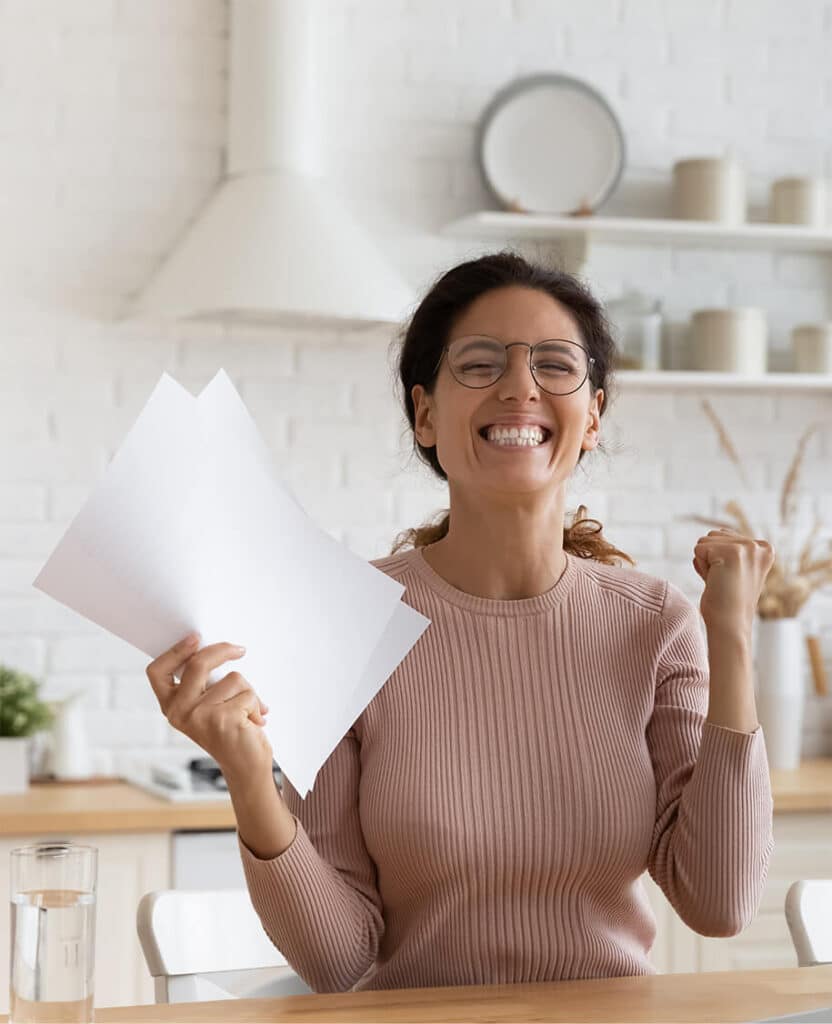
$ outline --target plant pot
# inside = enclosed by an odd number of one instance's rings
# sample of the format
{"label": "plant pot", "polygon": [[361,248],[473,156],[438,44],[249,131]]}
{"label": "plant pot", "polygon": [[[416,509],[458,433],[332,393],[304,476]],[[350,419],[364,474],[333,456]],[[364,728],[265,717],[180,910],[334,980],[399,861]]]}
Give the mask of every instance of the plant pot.
{"label": "plant pot", "polygon": [[22,793],[27,790],[29,783],[29,737],[0,737],[0,793]]}
{"label": "plant pot", "polygon": [[769,767],[775,770],[793,771],[800,767],[805,699],[805,645],[803,623],[797,616],[775,619],[757,619],[755,649],[755,695],[758,718],[764,734]]}

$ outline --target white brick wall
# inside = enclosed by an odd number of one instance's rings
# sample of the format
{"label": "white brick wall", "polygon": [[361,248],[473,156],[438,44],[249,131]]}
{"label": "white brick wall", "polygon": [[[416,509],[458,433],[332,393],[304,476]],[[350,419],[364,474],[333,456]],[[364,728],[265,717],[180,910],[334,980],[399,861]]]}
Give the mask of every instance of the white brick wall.
{"label": "white brick wall", "polygon": [[[445,491],[411,456],[390,380],[389,332],[119,323],[112,319],[210,193],[222,168],[225,113],[227,9],[221,0],[4,0],[0,13],[0,660],[42,676],[49,697],[83,689],[99,770],[115,770],[134,750],[172,751],[180,742],[156,713],[143,673],[145,658],[32,589],[30,581],[94,485],[164,369],[196,392],[224,365],[272,448],[276,467],[322,526],[366,558],[386,553],[395,534],[445,505]],[[476,119],[495,91],[515,75],[550,69],[574,73],[602,89],[622,120],[628,143],[628,169],[608,212],[667,213],[670,163],[679,156],[735,149],[752,173],[752,202],[764,205],[771,177],[808,171],[832,175],[832,132],[830,128],[832,9],[826,0],[802,0],[800,9],[756,0],[589,0],[328,0],[323,42],[330,52],[325,120],[329,178],[377,231],[380,245],[419,289],[451,262],[486,248],[434,235],[443,221],[489,202],[472,158]],[[812,416],[829,415],[829,397],[722,392],[713,401],[746,458],[757,496],[744,495],[692,393],[625,393],[602,424],[610,454],[587,458],[573,480],[568,507],[586,500],[611,540],[638,558],[640,568],[671,578],[696,599],[702,587],[689,562],[701,528],[681,516],[718,514],[725,499],[737,496],[763,520],[776,518],[780,484],[798,435]],[[722,302],[763,302],[771,312],[773,366],[789,367],[788,330],[797,321],[829,316],[830,258],[760,252],[738,254],[661,247],[596,248],[587,272],[602,296],[628,285],[661,293],[675,337],[694,307]],[[817,513],[832,527],[832,435],[814,439],[806,460],[802,522]],[[811,698],[806,718],[806,754],[832,753],[832,702]],[[817,601],[832,675],[832,594]],[[672,343],[673,365],[684,365],[684,346]]]}

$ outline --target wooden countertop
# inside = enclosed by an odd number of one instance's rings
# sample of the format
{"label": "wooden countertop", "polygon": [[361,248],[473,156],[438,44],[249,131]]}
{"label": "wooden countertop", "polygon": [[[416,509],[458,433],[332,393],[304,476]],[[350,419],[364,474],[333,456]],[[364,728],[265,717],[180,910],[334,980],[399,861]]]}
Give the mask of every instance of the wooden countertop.
{"label": "wooden countertop", "polygon": [[236,822],[230,801],[195,802],[177,802],[164,800],[123,781],[89,782],[76,783],[56,782],[32,783],[24,794],[0,794],[0,835],[17,835],[26,836],[52,833],[137,832],[169,831],[180,829],[216,829],[235,828]]}
{"label": "wooden countertop", "polygon": [[804,759],[798,769],[790,772],[780,771],[770,771],[775,813],[786,812],[832,811],[832,758]]}
{"label": "wooden countertop", "polygon": [[[35,782],[24,794],[0,795],[0,835],[23,835],[58,833],[165,831],[177,829],[223,829],[236,827],[231,802],[174,802],[164,800],[122,781],[94,781],[86,783]],[[772,771],[772,788],[775,813],[806,812],[832,812],[832,757],[803,760],[800,768],[793,772]]]}
{"label": "wooden countertop", "polygon": [[651,975],[531,984],[447,987],[293,996],[276,999],[219,1001],[95,1009],[96,1022],[267,1022],[369,1022],[373,1021],[444,1022],[611,1022],[742,1022],[832,1005],[832,964],[810,967],[744,971]]}

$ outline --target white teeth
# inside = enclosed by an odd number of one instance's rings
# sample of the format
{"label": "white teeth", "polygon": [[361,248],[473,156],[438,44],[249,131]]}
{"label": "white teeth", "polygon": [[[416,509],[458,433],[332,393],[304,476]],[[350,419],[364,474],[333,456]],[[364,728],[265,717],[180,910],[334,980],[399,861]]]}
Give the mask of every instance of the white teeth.
{"label": "white teeth", "polygon": [[509,427],[491,426],[487,431],[487,440],[502,446],[510,446],[519,447],[526,446],[535,447],[544,442],[545,432],[537,426]]}

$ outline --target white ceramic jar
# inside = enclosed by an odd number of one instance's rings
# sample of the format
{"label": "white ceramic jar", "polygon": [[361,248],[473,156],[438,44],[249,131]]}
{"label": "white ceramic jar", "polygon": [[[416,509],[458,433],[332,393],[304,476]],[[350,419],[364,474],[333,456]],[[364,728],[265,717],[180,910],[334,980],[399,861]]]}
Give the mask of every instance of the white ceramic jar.
{"label": "white ceramic jar", "polygon": [[755,375],[765,373],[767,369],[767,322],[764,309],[753,307],[703,309],[694,312],[691,321],[691,366],[696,370]]}
{"label": "white ceramic jar", "polygon": [[804,324],[794,327],[791,333],[791,339],[795,371],[799,373],[809,373],[832,374],[832,321],[822,323]]}
{"label": "white ceramic jar", "polygon": [[797,224],[806,226],[823,227],[827,225],[828,213],[827,182],[822,178],[785,177],[773,182],[770,195],[769,214],[771,222]]}
{"label": "white ceramic jar", "polygon": [[673,215],[679,219],[704,220],[735,224],[745,222],[747,208],[745,171],[734,157],[718,157],[714,158],[693,158],[677,161],[673,166]]}

